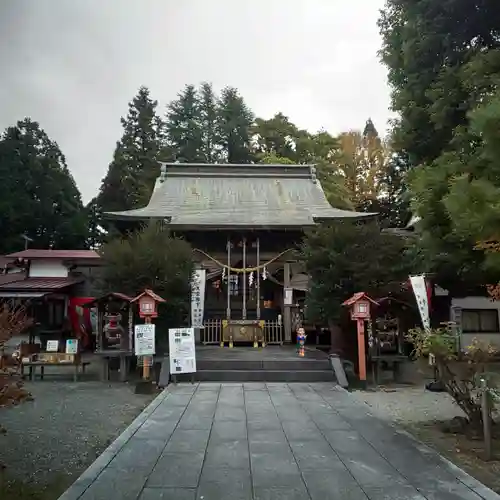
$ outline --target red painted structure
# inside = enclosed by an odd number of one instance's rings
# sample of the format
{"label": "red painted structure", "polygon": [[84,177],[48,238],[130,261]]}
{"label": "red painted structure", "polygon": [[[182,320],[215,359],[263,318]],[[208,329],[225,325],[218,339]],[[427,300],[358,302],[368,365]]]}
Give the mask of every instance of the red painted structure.
{"label": "red painted structure", "polygon": [[365,336],[365,321],[370,320],[371,316],[371,306],[373,305],[377,306],[379,304],[363,292],[358,292],[348,299],[342,305],[350,308],[351,318],[357,322],[358,353],[359,369],[359,378],[362,383],[366,383],[366,352],[365,345],[366,341]]}
{"label": "red painted structure", "polygon": [[93,332],[93,328],[91,320],[91,309],[83,307],[84,305],[94,300],[94,297],[73,297],[69,299],[67,314],[71,323],[72,330],[79,342],[82,349],[89,349],[93,347],[93,337],[96,332]]}

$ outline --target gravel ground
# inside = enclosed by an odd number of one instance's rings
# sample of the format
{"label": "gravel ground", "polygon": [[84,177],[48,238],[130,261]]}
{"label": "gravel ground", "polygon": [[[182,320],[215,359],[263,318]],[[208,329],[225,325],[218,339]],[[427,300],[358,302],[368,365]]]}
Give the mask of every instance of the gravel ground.
{"label": "gravel ground", "polygon": [[0,424],[7,429],[7,434],[0,437],[0,461],[7,465],[6,473],[9,479],[41,485],[47,485],[56,481],[60,483],[71,483],[124,429],[155,396],[134,395],[134,386],[121,383],[108,383],[85,381],[74,383],[61,380],[55,381],[39,381],[26,384],[26,388],[32,393],[34,400],[12,408],[0,408]]}
{"label": "gravel ground", "polygon": [[446,420],[451,419],[456,416],[463,416],[462,412],[455,404],[450,396],[446,393],[435,393],[428,391],[423,387],[399,387],[388,389],[380,389],[373,391],[353,391],[352,394],[357,400],[365,403],[369,406],[373,414],[382,419],[392,420],[401,424],[409,424],[439,420]]}

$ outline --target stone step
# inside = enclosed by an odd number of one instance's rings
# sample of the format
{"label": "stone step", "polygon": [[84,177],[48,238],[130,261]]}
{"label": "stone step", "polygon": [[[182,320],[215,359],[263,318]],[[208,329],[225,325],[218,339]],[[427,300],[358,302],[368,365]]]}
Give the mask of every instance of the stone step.
{"label": "stone step", "polygon": [[272,370],[198,370],[194,378],[199,381],[224,382],[257,382],[261,381],[266,382],[314,382],[335,381],[334,373],[331,369],[327,370],[300,370],[294,371]]}
{"label": "stone step", "polygon": [[331,370],[331,366],[328,359],[309,359],[299,358],[295,360],[254,360],[220,359],[197,359],[197,369],[201,371],[206,370],[259,371],[265,370],[284,371],[298,371]]}

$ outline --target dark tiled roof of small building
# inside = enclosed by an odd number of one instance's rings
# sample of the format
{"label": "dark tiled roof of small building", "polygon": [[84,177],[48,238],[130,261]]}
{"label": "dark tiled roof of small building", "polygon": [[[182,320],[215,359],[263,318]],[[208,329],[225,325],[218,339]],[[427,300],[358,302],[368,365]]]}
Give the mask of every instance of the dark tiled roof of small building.
{"label": "dark tiled roof of small building", "polygon": [[4,292],[7,290],[12,291],[35,290],[48,292],[62,289],[78,283],[82,282],[84,278],[61,278],[29,277],[24,279],[12,281],[5,283],[0,283],[0,291]]}
{"label": "dark tiled roof of small building", "polygon": [[39,249],[29,249],[10,254],[4,257],[11,259],[11,260],[19,258],[30,259],[55,259],[68,260],[91,259],[101,259],[98,253],[92,250],[61,250]]}
{"label": "dark tiled roof of small building", "polygon": [[315,174],[315,168],[310,165],[278,165],[250,164],[246,165],[224,164],[162,164],[162,174],[158,180],[148,205],[144,208],[120,212],[108,212],[107,216],[120,219],[163,219],[173,227],[195,228],[253,227],[268,228],[297,228],[310,227],[323,220],[367,217],[375,214],[361,213],[333,208],[328,202],[320,183]]}
{"label": "dark tiled roof of small building", "polygon": [[15,260],[9,257],[0,255],[0,272],[10,264]]}
{"label": "dark tiled roof of small building", "polygon": [[93,307],[97,304],[109,302],[113,301],[113,300],[126,302],[128,303],[132,302],[133,298],[129,296],[122,293],[116,292],[111,292],[96,298],[88,302],[83,305],[84,308],[88,308]]}
{"label": "dark tiled roof of small building", "polygon": [[0,275],[0,286],[3,285],[25,280],[27,276],[26,277],[26,272],[11,272],[13,273],[4,274]]}

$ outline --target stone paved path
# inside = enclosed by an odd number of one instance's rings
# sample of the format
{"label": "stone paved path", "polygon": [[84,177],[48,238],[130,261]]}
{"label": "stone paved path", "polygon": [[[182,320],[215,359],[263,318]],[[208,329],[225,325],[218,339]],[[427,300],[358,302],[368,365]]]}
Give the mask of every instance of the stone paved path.
{"label": "stone paved path", "polygon": [[384,499],[441,500],[461,499],[465,500],[500,499],[496,494],[403,432],[395,429],[369,415],[367,407],[356,403],[349,394],[330,384],[211,384],[170,386],[96,462],[60,499],[65,500],[137,500],[330,500],[380,500]]}

